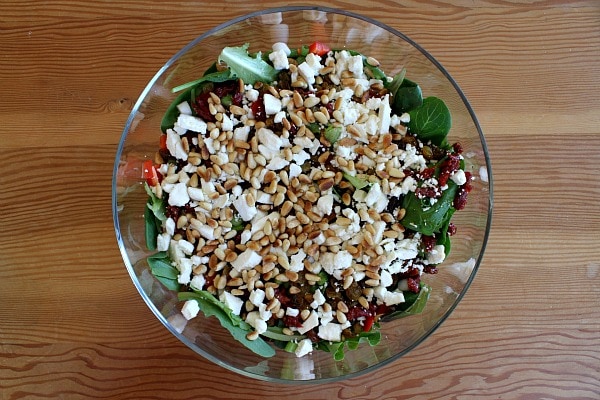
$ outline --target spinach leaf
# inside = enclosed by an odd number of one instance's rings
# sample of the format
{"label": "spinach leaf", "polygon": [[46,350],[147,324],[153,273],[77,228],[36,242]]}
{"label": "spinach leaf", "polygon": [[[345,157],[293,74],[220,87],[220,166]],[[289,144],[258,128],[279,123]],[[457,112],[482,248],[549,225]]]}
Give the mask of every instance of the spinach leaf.
{"label": "spinach leaf", "polygon": [[447,188],[433,205],[429,204],[429,199],[419,199],[413,191],[409,193],[402,199],[402,206],[406,211],[405,217],[400,221],[404,227],[428,236],[432,236],[437,233],[439,233],[444,225],[449,222],[451,215],[453,208],[452,204],[458,187],[454,182],[450,180]]}
{"label": "spinach leaf", "polygon": [[179,274],[177,268],[173,266],[166,252],[159,252],[147,258],[148,264],[153,275],[166,287],[170,290],[178,291],[180,287],[177,279]]}
{"label": "spinach leaf", "polygon": [[349,182],[357,189],[362,189],[366,187],[370,184],[367,180],[360,178],[356,176],[353,176],[345,172],[343,172],[343,177]]}
{"label": "spinach leaf", "polygon": [[440,146],[444,146],[446,137],[451,127],[452,123],[451,113],[445,103],[440,99],[436,97],[429,97],[424,99],[422,105],[409,111],[410,116],[409,129],[421,140],[426,143],[430,141],[435,145]]}
{"label": "spinach leaf", "polygon": [[242,79],[247,84],[253,84],[258,81],[269,83],[274,81],[277,77],[278,71],[261,57],[261,53],[258,53],[253,56],[249,55],[248,50],[249,45],[247,42],[245,45],[237,47],[225,47],[218,58],[218,62],[225,62],[229,68],[231,76]]}
{"label": "spinach leaf", "polygon": [[156,219],[150,207],[146,206],[144,211],[145,231],[145,239],[147,248],[152,251],[156,250],[157,242],[157,238],[159,231],[157,228]]}
{"label": "spinach leaf", "polygon": [[198,291],[196,292],[181,292],[177,295],[180,301],[193,300],[197,301],[200,308],[206,317],[215,316],[219,321],[222,326],[230,332],[234,339],[241,343],[250,350],[263,357],[271,357],[275,355],[275,350],[266,342],[260,337],[255,340],[250,340],[245,337],[252,329],[249,324],[242,320],[240,316],[234,314],[229,308],[219,301],[210,293],[206,291]]}
{"label": "spinach leaf", "polygon": [[393,94],[393,99],[392,108],[395,113],[399,114],[416,109],[422,106],[424,101],[422,95],[421,87],[416,83],[407,79],[403,79],[403,80],[399,87]]}
{"label": "spinach leaf", "polygon": [[406,291],[404,292],[405,302],[400,306],[398,310],[382,318],[382,321],[390,321],[408,316],[422,313],[427,303],[432,288],[428,284],[421,283],[419,292],[417,293]]}

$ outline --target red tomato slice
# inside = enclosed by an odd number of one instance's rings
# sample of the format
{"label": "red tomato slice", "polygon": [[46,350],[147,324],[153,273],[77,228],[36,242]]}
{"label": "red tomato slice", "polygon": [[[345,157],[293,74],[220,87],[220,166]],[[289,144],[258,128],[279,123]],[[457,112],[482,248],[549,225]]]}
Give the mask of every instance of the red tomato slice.
{"label": "red tomato slice", "polygon": [[149,186],[154,186],[158,185],[159,181],[158,176],[156,169],[152,160],[145,160],[142,165],[142,178],[145,179]]}
{"label": "red tomato slice", "polygon": [[365,332],[369,332],[371,329],[374,323],[375,317],[373,316],[368,316],[370,317],[366,317],[363,323],[363,331]]}
{"label": "red tomato slice", "polygon": [[317,55],[322,56],[326,54],[331,50],[330,47],[323,43],[318,41],[313,43],[309,46],[309,52]]}

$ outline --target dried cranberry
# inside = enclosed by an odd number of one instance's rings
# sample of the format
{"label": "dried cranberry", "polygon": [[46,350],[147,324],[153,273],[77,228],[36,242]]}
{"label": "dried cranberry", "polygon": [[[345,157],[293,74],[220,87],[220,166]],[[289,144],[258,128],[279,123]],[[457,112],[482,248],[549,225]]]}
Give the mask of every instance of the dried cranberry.
{"label": "dried cranberry", "polygon": [[288,315],[284,316],[283,321],[284,325],[288,327],[301,327],[302,323],[299,317],[300,316],[291,316]]}
{"label": "dried cranberry", "polygon": [[291,139],[297,134],[298,128],[295,124],[291,123],[290,126],[289,132],[290,138]]}
{"label": "dried cranberry", "polygon": [[245,95],[241,92],[236,92],[232,97],[232,104],[236,105],[237,106],[241,106],[244,96]]}
{"label": "dried cranberry", "polygon": [[285,294],[284,290],[282,290],[278,288],[276,288],[275,291],[275,298],[277,298],[282,305],[286,307],[290,304],[290,298]]}
{"label": "dried cranberry", "polygon": [[326,108],[330,115],[333,115],[334,107],[334,103],[336,102],[328,102],[326,106]]}
{"label": "dried cranberry", "polygon": [[436,274],[438,273],[438,269],[436,267],[432,266],[425,266],[424,269],[424,273],[431,274]]}
{"label": "dried cranberry", "polygon": [[171,218],[176,221],[179,218],[180,214],[180,210],[178,207],[168,205],[165,210],[165,214],[167,218]]}
{"label": "dried cranberry", "polygon": [[264,101],[262,97],[259,97],[257,100],[252,103],[251,107],[255,120],[265,122],[266,120],[266,114],[265,110]]}
{"label": "dried cranberry", "polygon": [[392,310],[392,308],[384,304],[380,304],[375,307],[374,315],[384,315],[389,314]]}
{"label": "dried cranberry", "polygon": [[466,205],[468,192],[463,188],[465,187],[461,187],[458,191],[454,199],[453,204],[453,205],[456,210],[460,210],[464,209]]}
{"label": "dried cranberry", "polygon": [[463,152],[463,148],[461,144],[458,142],[457,142],[452,145],[453,149],[456,154],[461,154]]}
{"label": "dried cranberry", "polygon": [[305,333],[306,335],[311,341],[316,343],[320,341],[321,340],[318,335],[316,331],[314,329]]}
{"label": "dried cranberry", "polygon": [[450,155],[441,165],[440,173],[438,178],[438,182],[440,186],[444,186],[447,184],[448,180],[452,173],[459,169],[460,165],[460,158],[454,155]]}
{"label": "dried cranberry", "polygon": [[418,293],[420,289],[419,283],[420,279],[418,278],[408,278],[407,281],[408,286],[408,290],[414,293]]}
{"label": "dried cranberry", "polygon": [[435,168],[431,167],[425,169],[419,173],[420,177],[425,180],[429,179],[433,176],[435,172]]}
{"label": "dried cranberry", "polygon": [[432,251],[436,243],[436,239],[432,236],[425,236],[425,235],[421,237],[422,242],[424,251],[428,252]]}
{"label": "dried cranberry", "polygon": [[369,311],[361,307],[356,306],[352,307],[351,307],[346,315],[347,319],[351,321],[355,320],[361,317],[367,317],[372,315],[373,314]]}
{"label": "dried cranberry", "polygon": [[457,228],[453,222],[449,223],[447,232],[449,236],[452,236],[456,234],[457,230]]}
{"label": "dried cranberry", "polygon": [[433,187],[420,187],[415,190],[415,194],[418,198],[422,199],[423,198],[436,198],[440,197],[440,192],[437,188]]}
{"label": "dried cranberry", "polygon": [[216,120],[215,116],[210,113],[209,108],[209,104],[208,99],[210,98],[210,94],[208,91],[197,96],[195,100],[192,104],[193,109],[200,118],[207,122],[215,122]]}

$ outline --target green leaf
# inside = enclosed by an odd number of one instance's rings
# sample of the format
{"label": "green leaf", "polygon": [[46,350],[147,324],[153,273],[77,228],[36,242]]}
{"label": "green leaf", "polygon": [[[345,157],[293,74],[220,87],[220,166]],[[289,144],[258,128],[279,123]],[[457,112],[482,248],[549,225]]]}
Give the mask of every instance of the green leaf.
{"label": "green leaf", "polygon": [[386,85],[389,91],[390,92],[391,92],[393,96],[398,90],[401,86],[404,81],[406,73],[406,68],[402,68],[402,69],[399,73],[394,76],[392,81]]}
{"label": "green leaf", "polygon": [[440,233],[437,237],[436,244],[444,246],[445,258],[449,255],[451,248],[451,242],[450,235],[448,235],[448,231],[452,216],[456,210],[452,206],[446,214],[445,218],[442,225],[440,229]]}
{"label": "green leaf", "polygon": [[325,130],[324,136],[329,142],[329,143],[333,145],[339,138],[342,132],[342,127],[340,126],[328,125],[326,129]]}
{"label": "green leaf", "polygon": [[275,350],[266,342],[260,337],[255,340],[249,340],[245,337],[252,329],[249,325],[238,316],[234,314],[227,306],[219,301],[211,294],[205,291],[198,291],[196,292],[181,292],[177,295],[180,301],[193,300],[197,301],[201,310],[206,317],[215,316],[223,327],[229,331],[234,339],[241,343],[250,350],[262,357],[271,357],[275,355]]}
{"label": "green leaf", "polygon": [[299,334],[289,335],[282,333],[282,328],[276,327],[268,327],[267,331],[261,334],[262,336],[267,337],[274,340],[286,342],[291,341],[298,341],[307,337]]}
{"label": "green leaf", "polygon": [[159,252],[148,257],[147,260],[148,264],[153,275],[166,287],[170,290],[179,291],[180,285],[177,280],[179,273],[176,267],[173,266],[166,252]]}
{"label": "green leaf", "polygon": [[400,222],[404,227],[428,236],[432,236],[437,233],[441,232],[442,227],[448,222],[452,212],[453,208],[452,204],[458,187],[454,182],[450,180],[447,188],[433,205],[429,204],[429,199],[419,199],[413,191],[409,193],[402,199],[402,206],[406,211],[405,217]]}
{"label": "green leaf", "polygon": [[345,357],[345,351],[346,347],[350,350],[354,350],[358,348],[360,344],[368,343],[370,346],[374,346],[380,343],[381,339],[381,333],[377,330],[372,330],[368,332],[362,332],[355,336],[344,340],[340,342],[321,341],[316,344],[316,348],[320,350],[332,353],[335,361],[342,361]]}
{"label": "green leaf", "polygon": [[428,284],[421,283],[419,293],[404,291],[405,302],[399,307],[399,310],[387,315],[381,319],[383,321],[389,321],[405,317],[422,313],[428,301],[431,292],[431,288]]}
{"label": "green leaf", "polygon": [[248,54],[248,49],[249,45],[247,42],[245,45],[237,47],[225,47],[218,58],[218,62],[225,62],[231,71],[231,75],[241,79],[247,84],[253,84],[258,81],[269,83],[273,82],[277,78],[278,72],[275,68],[261,58],[261,53],[257,53],[254,57]]}
{"label": "green leaf", "polygon": [[356,176],[353,176],[345,172],[343,172],[343,177],[349,182],[357,189],[362,189],[368,186],[369,186],[369,182]]}
{"label": "green leaf", "polygon": [[172,91],[173,93],[192,88],[197,86],[202,83],[211,82],[216,83],[223,82],[234,79],[230,70],[225,70],[221,71],[218,71],[203,75],[202,77],[196,80],[192,81],[186,83],[173,88]]}
{"label": "green leaf", "polygon": [[156,243],[157,237],[161,229],[161,222],[166,220],[164,201],[153,193],[148,184],[144,181],[144,188],[148,195],[148,200],[144,211],[145,237],[146,245],[149,250],[156,250]]}
{"label": "green leaf", "polygon": [[210,67],[203,76],[196,80],[175,87],[170,90],[174,93],[184,90],[171,103],[167,109],[161,121],[161,130],[164,134],[169,129],[173,127],[180,113],[177,106],[185,101],[191,104],[196,96],[197,91],[205,84],[209,82],[216,83],[234,79],[229,70],[219,71],[214,71]]}
{"label": "green leaf", "polygon": [[144,211],[145,231],[145,239],[147,248],[152,251],[156,250],[156,244],[158,233],[156,222],[154,214],[150,209],[149,206],[146,206]]}
{"label": "green leaf", "polygon": [[436,97],[429,97],[424,100],[421,106],[409,111],[410,116],[409,129],[413,133],[422,141],[426,143],[430,141],[435,145],[439,146],[443,146],[447,135],[450,130],[452,123],[451,113],[445,103],[440,99]]}
{"label": "green leaf", "polygon": [[305,58],[308,55],[309,51],[309,46],[307,45],[303,45],[302,47],[298,49],[299,48],[290,49],[290,55],[287,57],[295,59],[301,57]]}
{"label": "green leaf", "polygon": [[319,137],[320,133],[320,128],[318,123],[311,123],[304,125],[317,137]]}
{"label": "green leaf", "polygon": [[413,110],[421,107],[424,102],[421,89],[419,85],[407,79],[404,79],[399,88],[394,93],[392,108],[395,113],[399,114]]}
{"label": "green leaf", "polygon": [[231,222],[232,224],[232,229],[239,232],[244,230],[245,226],[245,224],[243,220],[240,215],[235,214]]}

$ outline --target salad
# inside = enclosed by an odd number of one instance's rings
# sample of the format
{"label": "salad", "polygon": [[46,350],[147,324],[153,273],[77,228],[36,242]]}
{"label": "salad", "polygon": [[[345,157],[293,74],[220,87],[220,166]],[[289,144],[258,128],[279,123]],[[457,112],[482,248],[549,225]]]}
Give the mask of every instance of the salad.
{"label": "salad", "polygon": [[451,114],[442,99],[423,96],[419,84],[406,78],[407,70],[388,78],[374,58],[346,49],[334,50],[318,42],[292,50],[284,43],[277,43],[266,53],[248,53],[248,45],[224,48],[216,62],[198,79],[172,89],[179,94],[163,116],[159,147],[154,160],[144,161],[143,172],[148,199],[145,215],[147,247],[157,252],[147,259],[153,275],[168,288],[177,291],[185,321],[198,315],[215,316],[234,338],[262,357],[274,356],[274,345],[300,357],[317,350],[332,352],[336,360],[343,359],[345,349],[354,349],[362,342],[376,345],[380,340],[379,323],[422,312],[432,289],[420,277],[434,273],[450,251],[450,238],[457,230],[450,220],[454,212],[464,208],[472,176],[465,171],[461,145],[445,140],[451,126]]}

